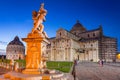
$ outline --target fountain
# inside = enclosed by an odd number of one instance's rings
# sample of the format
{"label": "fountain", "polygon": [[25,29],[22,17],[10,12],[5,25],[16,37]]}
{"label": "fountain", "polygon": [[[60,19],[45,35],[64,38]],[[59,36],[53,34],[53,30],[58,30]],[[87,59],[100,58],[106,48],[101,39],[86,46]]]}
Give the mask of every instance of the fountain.
{"label": "fountain", "polygon": [[38,11],[33,11],[32,16],[33,22],[34,20],[34,25],[31,32],[29,34],[28,32],[27,38],[22,38],[23,41],[26,42],[27,46],[26,44],[26,65],[24,70],[21,71],[23,72],[19,72],[13,71],[9,72],[1,76],[0,75],[0,80],[7,80],[5,79],[12,80],[45,80],[60,79],[64,80],[63,78],[64,74],[55,70],[50,70],[46,69],[46,57],[43,56],[42,49],[43,49],[42,47],[43,43],[49,44],[48,43],[50,42],[47,39],[47,34],[43,31],[44,27],[44,25],[42,24],[45,20],[45,15],[46,17],[47,12],[44,8],[44,4],[42,3],[39,11],[37,12]]}
{"label": "fountain", "polygon": [[45,38],[47,37],[46,34],[45,35],[43,31],[44,25],[42,24],[45,20],[45,17],[47,12],[44,8],[44,4],[41,4],[41,6],[39,12],[34,11],[33,14],[34,26],[31,32],[31,33],[28,34],[27,38],[25,38],[21,39],[27,43],[27,49],[26,53],[27,51],[26,55],[27,53],[26,58],[26,69],[22,72],[25,74],[41,74],[41,72],[40,72],[43,68],[43,63],[42,65],[44,57],[42,55],[42,48],[43,42],[48,43],[47,39]]}

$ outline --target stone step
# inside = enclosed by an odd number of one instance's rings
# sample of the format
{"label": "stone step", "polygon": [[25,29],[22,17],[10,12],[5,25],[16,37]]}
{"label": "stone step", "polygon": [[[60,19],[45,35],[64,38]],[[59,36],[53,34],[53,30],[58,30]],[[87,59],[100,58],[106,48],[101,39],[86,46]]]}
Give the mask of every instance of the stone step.
{"label": "stone step", "polygon": [[11,80],[9,79],[4,78],[4,76],[2,75],[0,75],[0,80]]}
{"label": "stone step", "polygon": [[29,75],[15,72],[10,72],[8,73],[7,73],[3,75],[0,76],[0,80],[22,80],[20,79],[24,80],[22,79],[27,80],[73,80],[70,75],[62,74],[64,73],[53,74],[49,74],[35,75]]}

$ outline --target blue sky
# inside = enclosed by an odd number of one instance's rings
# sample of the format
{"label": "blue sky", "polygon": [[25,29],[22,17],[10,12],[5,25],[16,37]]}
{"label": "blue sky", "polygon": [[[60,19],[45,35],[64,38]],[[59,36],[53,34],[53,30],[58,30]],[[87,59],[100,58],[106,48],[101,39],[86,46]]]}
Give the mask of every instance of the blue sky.
{"label": "blue sky", "polygon": [[[48,13],[46,16],[46,22],[44,22],[45,28],[44,30],[46,31],[49,37],[53,37],[56,35],[56,31],[61,27],[69,31],[76,22],[76,20],[79,20],[81,24],[82,24],[89,30],[95,29],[99,27],[100,23],[103,27],[103,30],[105,35],[117,38],[118,39],[118,43],[120,43],[120,35],[119,37],[120,31],[120,2],[119,0],[0,0],[0,37],[1,35],[0,41],[9,42],[17,35],[21,38],[23,38],[27,36],[27,35],[31,30],[33,26],[32,13],[33,9],[34,10],[38,11],[40,7],[40,4],[44,1],[45,5],[45,9],[47,9]],[[120,44],[118,44],[119,48],[120,51]]]}

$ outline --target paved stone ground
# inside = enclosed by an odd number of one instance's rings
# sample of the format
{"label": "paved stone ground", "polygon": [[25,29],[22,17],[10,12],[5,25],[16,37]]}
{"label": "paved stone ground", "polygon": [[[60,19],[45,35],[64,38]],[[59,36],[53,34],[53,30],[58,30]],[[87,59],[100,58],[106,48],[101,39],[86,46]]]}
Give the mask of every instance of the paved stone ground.
{"label": "paved stone ground", "polygon": [[112,63],[108,63],[103,65],[103,66],[102,68],[99,64],[90,62],[81,62],[77,65],[76,65],[75,69],[76,73],[76,80],[120,80],[120,66],[119,68],[118,64],[119,66],[120,64],[119,64],[118,63],[116,67],[115,63],[113,67]]}
{"label": "paved stone ground", "polygon": [[[11,71],[4,68],[0,68],[0,80],[12,80],[10,79],[4,79],[3,75],[1,74],[10,73],[12,75],[17,76],[20,75],[18,76],[22,76],[22,74],[18,73],[16,75],[14,71],[11,72]],[[62,77],[59,77],[59,74],[58,76],[59,78],[53,78],[50,80],[74,80],[73,76],[69,73],[65,73]],[[39,75],[31,75],[30,76],[34,76],[32,77],[37,76],[34,80],[38,80],[42,80],[41,79],[37,79],[41,76]],[[28,76],[30,75],[24,75],[23,78],[24,76]],[[33,80],[33,79],[34,78],[30,79],[31,80]]]}
{"label": "paved stone ground", "polygon": [[10,71],[11,70],[6,70],[8,69],[2,68],[0,66],[0,75],[4,74]]}
{"label": "paved stone ground", "polygon": [[115,62],[117,63],[103,63],[106,65],[117,67],[120,67],[120,62]]}
{"label": "paved stone ground", "polygon": [[[103,67],[102,68],[99,64],[90,62],[81,62],[77,65],[76,65],[75,69],[76,73],[76,79],[74,80],[120,80],[120,63],[105,63]],[[6,73],[10,71],[3,68],[0,68],[0,75]],[[73,80],[71,77],[69,80]]]}

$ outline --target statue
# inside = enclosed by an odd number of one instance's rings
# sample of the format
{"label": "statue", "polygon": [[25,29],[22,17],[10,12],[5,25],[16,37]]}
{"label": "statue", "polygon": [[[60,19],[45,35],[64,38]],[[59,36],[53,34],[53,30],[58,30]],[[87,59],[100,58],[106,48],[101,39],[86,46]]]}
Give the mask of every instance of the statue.
{"label": "statue", "polygon": [[43,49],[43,43],[44,43],[48,44],[49,42],[47,40],[47,35],[43,30],[44,27],[43,22],[45,21],[45,17],[47,12],[44,8],[44,4],[41,4],[40,10],[37,12],[38,11],[33,11],[32,16],[33,22],[34,20],[34,25],[31,32],[28,34],[27,38],[23,38],[21,39],[27,43],[26,58],[26,63],[25,70],[21,71],[25,74],[41,74],[43,73],[39,71],[44,69],[43,68],[47,67],[46,66],[45,64],[45,60],[44,59],[44,64],[42,63],[43,61],[43,55],[42,57],[43,51],[42,53]]}
{"label": "statue", "polygon": [[45,15],[46,17],[47,12],[44,8],[44,3],[42,3],[40,8],[39,12],[33,11],[32,14],[32,18],[34,21],[34,26],[31,33],[37,32],[38,33],[43,33],[44,25],[42,24],[45,20]]}

